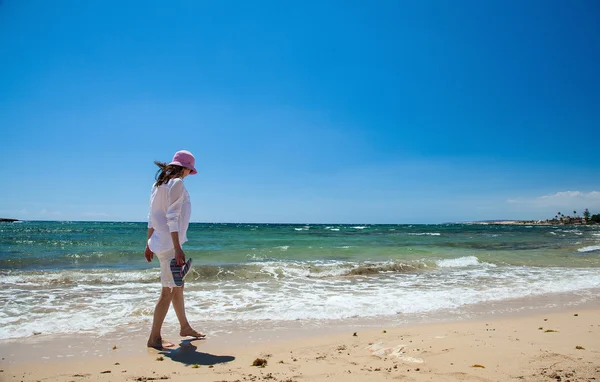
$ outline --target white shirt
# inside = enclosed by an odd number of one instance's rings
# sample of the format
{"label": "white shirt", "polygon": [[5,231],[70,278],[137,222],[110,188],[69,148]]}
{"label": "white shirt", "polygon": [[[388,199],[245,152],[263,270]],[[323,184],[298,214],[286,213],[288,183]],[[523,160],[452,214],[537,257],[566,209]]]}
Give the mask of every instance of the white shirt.
{"label": "white shirt", "polygon": [[187,241],[187,231],[191,214],[191,204],[189,195],[184,185],[183,179],[179,178],[175,178],[158,187],[153,186],[150,201],[150,211],[148,217],[148,228],[154,228],[154,232],[148,241],[148,245],[151,251],[157,253],[165,252],[174,248],[170,232],[179,232],[179,243],[182,245]]}

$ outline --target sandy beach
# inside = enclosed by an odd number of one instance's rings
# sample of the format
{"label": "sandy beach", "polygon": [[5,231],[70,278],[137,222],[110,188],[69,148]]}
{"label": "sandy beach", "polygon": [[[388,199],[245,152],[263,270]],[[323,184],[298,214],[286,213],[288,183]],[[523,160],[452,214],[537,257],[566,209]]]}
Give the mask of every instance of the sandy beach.
{"label": "sandy beach", "polygon": [[[234,342],[221,337],[181,342],[178,347],[163,351],[144,348],[144,339],[141,332],[130,337],[55,336],[1,341],[0,381],[148,381],[153,380],[202,381],[364,381],[391,380],[414,381],[589,381],[600,380],[600,307],[581,308],[516,316],[491,317],[474,321],[421,324],[399,327],[385,327],[366,331],[301,334],[281,339],[268,338],[268,327],[261,335],[267,338],[251,339],[251,333],[236,335]],[[265,365],[253,367],[254,362]]]}

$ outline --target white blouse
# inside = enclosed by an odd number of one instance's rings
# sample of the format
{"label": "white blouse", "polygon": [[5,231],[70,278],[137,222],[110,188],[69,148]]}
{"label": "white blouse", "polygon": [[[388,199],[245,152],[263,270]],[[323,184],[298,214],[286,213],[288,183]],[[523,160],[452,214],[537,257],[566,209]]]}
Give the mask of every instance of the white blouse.
{"label": "white blouse", "polygon": [[181,246],[188,240],[186,235],[191,215],[191,204],[189,194],[185,188],[183,180],[179,178],[175,178],[158,187],[153,186],[150,201],[150,211],[148,217],[148,228],[154,228],[154,232],[148,241],[148,245],[151,251],[158,253],[165,252],[174,248],[170,232],[178,232]]}

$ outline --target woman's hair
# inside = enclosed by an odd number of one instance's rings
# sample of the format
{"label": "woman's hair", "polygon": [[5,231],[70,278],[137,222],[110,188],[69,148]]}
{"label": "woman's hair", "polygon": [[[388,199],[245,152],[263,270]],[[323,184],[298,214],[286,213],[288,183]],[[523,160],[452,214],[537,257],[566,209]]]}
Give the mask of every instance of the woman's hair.
{"label": "woman's hair", "polygon": [[164,162],[154,161],[154,162],[159,168],[155,176],[156,181],[154,185],[157,187],[168,182],[169,180],[174,178],[178,178],[182,176],[185,168],[181,166],[177,165],[168,165]]}

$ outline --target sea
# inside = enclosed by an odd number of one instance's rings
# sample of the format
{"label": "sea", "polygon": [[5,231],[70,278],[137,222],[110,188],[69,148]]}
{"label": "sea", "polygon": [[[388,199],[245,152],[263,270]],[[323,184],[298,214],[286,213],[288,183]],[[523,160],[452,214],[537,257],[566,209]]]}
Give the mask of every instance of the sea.
{"label": "sea", "polygon": [[[185,281],[186,310],[189,320],[210,334],[242,327],[276,327],[288,323],[315,327],[342,322],[383,322],[394,324],[452,319],[467,319],[483,312],[489,315],[552,307],[575,307],[598,301],[600,289],[600,226],[562,226],[475,224],[399,225],[348,224],[228,224],[191,223],[188,232],[189,241],[183,246],[187,257],[193,259],[193,269]],[[0,339],[15,339],[40,335],[83,333],[107,334],[125,328],[141,328],[148,332],[154,307],[161,289],[157,259],[150,263],[145,260],[146,222],[23,221],[0,223]],[[178,321],[171,309],[165,325]]]}

